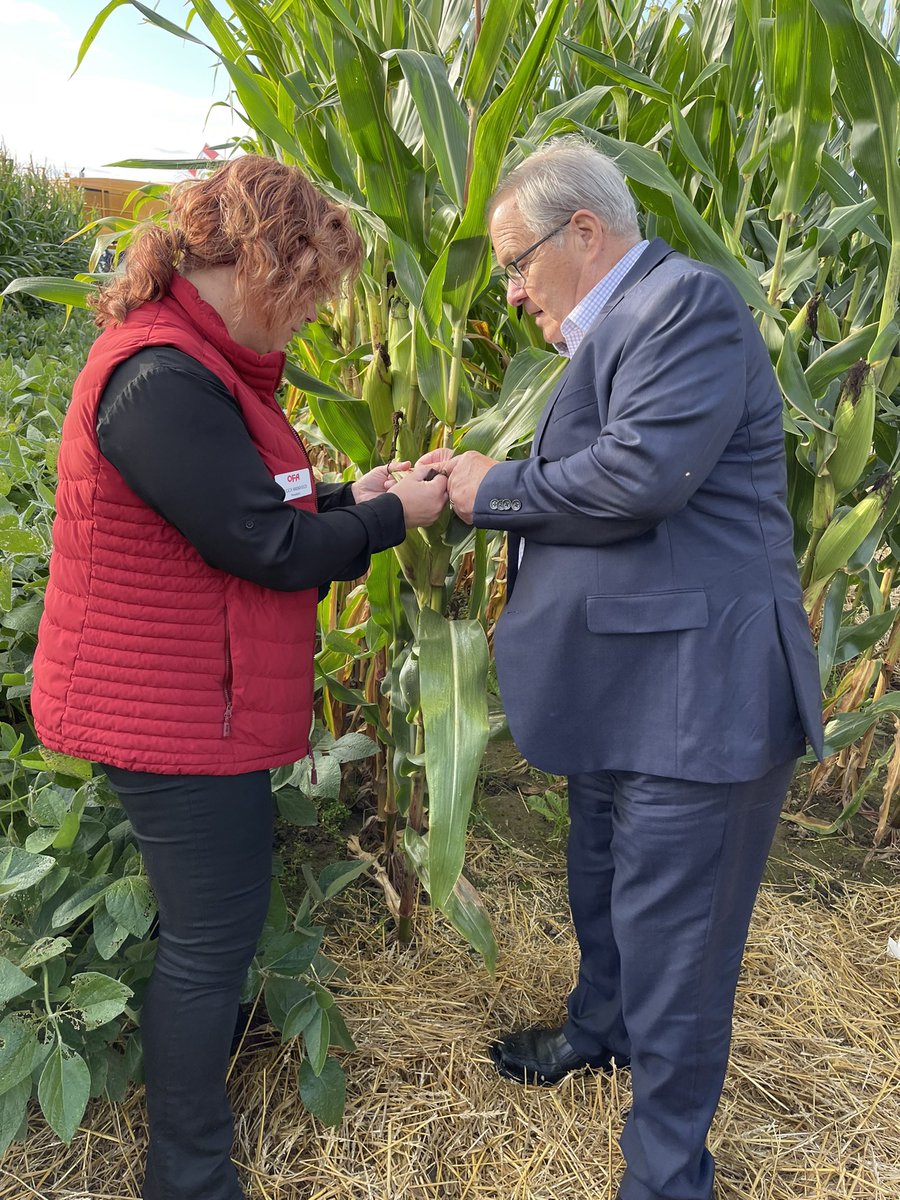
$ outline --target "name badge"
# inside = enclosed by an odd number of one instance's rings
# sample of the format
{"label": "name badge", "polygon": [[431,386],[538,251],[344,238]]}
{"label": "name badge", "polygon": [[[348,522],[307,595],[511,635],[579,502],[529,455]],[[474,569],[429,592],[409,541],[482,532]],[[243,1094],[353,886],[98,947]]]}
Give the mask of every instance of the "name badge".
{"label": "name badge", "polygon": [[274,480],[283,488],[285,495],[285,502],[298,498],[310,495],[312,491],[311,473],[309,469],[301,469],[276,475]]}

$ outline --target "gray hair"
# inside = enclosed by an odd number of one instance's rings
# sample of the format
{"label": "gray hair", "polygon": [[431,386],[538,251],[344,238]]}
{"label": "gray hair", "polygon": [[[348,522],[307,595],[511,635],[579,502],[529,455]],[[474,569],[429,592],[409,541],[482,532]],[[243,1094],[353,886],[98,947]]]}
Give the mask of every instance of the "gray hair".
{"label": "gray hair", "polygon": [[592,212],[603,221],[610,233],[619,237],[640,236],[635,202],[617,165],[586,139],[578,135],[566,135],[550,139],[502,179],[489,204],[488,214],[492,214],[498,203],[509,195],[514,195],[523,219],[536,234],[555,227],[581,208]]}

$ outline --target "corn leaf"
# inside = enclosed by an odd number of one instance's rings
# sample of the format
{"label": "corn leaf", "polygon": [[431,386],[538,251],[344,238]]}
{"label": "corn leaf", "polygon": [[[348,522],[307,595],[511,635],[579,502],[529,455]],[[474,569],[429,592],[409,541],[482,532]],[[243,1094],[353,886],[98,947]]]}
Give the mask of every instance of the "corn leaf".
{"label": "corn leaf", "polygon": [[489,0],[480,32],[469,62],[462,88],[462,93],[472,109],[476,111],[480,109],[491,86],[502,55],[508,44],[510,31],[522,6],[522,0]]}
{"label": "corn leaf", "polygon": [[498,459],[504,459],[512,447],[529,439],[533,433],[537,420],[565,367],[565,361],[558,354],[527,347],[513,358],[506,371],[501,392],[495,404],[469,425],[460,442],[459,451],[476,450]]}
{"label": "corn leaf", "polygon": [[447,193],[461,211],[465,201],[465,181],[467,150],[467,127],[464,114],[451,89],[443,60],[434,55],[422,53],[416,50],[399,50],[390,52],[399,62],[417,110],[429,149],[433,155],[441,181]]}
{"label": "corn leaf", "polygon": [[822,20],[806,0],[777,0],[775,21],[775,57],[773,79],[776,116],[773,123],[770,147],[770,161],[778,181],[769,209],[771,216],[777,218],[787,213],[799,213],[815,187],[818,179],[820,158],[832,117],[830,61],[826,33]]}
{"label": "corn leaf", "polygon": [[[498,949],[489,917],[479,893],[467,878],[461,874],[452,893],[442,908],[443,913],[460,934],[481,954],[487,968],[492,974],[495,969]],[[428,840],[418,835],[408,826],[404,833],[404,847],[425,889],[431,891],[428,864]]]}
{"label": "corn leaf", "polygon": [[419,613],[419,663],[421,704],[425,730],[425,764],[429,793],[429,844],[428,863],[431,895],[435,903],[443,908],[452,892],[463,867],[467,824],[478,771],[488,736],[486,689],[488,653],[484,630],[478,622],[467,620],[448,621],[426,607]]}
{"label": "corn leaf", "polygon": [[5,296],[21,293],[58,304],[82,308],[87,307],[87,300],[90,294],[96,290],[95,285],[67,278],[47,276],[17,278],[9,283],[0,295]]}
{"label": "corn leaf", "polygon": [[850,147],[853,164],[859,175],[868,184],[890,222],[895,242],[900,238],[900,165],[896,154],[900,139],[900,64],[891,57],[848,0],[811,0],[825,26],[841,97],[851,117]]}
{"label": "corn leaf", "polygon": [[386,86],[384,64],[367,46],[336,28],[334,32],[334,63],[338,90],[352,141],[361,159],[366,180],[368,203],[390,228],[411,245],[420,246],[423,240],[424,172],[393,129],[385,109]]}

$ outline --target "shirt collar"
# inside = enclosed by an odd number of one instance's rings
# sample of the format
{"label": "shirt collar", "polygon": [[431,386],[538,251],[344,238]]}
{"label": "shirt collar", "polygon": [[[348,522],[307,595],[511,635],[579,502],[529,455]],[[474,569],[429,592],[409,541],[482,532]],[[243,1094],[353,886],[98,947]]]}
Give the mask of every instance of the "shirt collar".
{"label": "shirt collar", "polygon": [[641,240],[631,248],[627,252],[562,321],[561,330],[564,341],[553,344],[562,356],[571,358],[600,315],[603,308],[621,282],[649,245],[648,240]]}

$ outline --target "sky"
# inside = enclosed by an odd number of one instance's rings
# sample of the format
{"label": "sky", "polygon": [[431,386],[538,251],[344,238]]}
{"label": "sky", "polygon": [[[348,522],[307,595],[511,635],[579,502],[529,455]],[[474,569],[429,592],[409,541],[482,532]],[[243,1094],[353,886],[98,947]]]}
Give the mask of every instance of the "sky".
{"label": "sky", "polygon": [[[106,166],[122,159],[196,157],[205,143],[216,145],[237,132],[237,124],[226,106],[210,107],[227,98],[227,77],[212,53],[151,25],[129,4],[114,10],[103,26],[72,79],[82,38],[106,0],[0,0],[0,42],[4,49],[3,85],[0,94],[0,142],[15,159],[51,168],[52,172],[159,180],[178,178],[184,173],[158,173]],[[145,0],[171,22],[184,26],[186,15],[183,0]],[[203,27],[195,20],[190,32],[211,43]]]}

